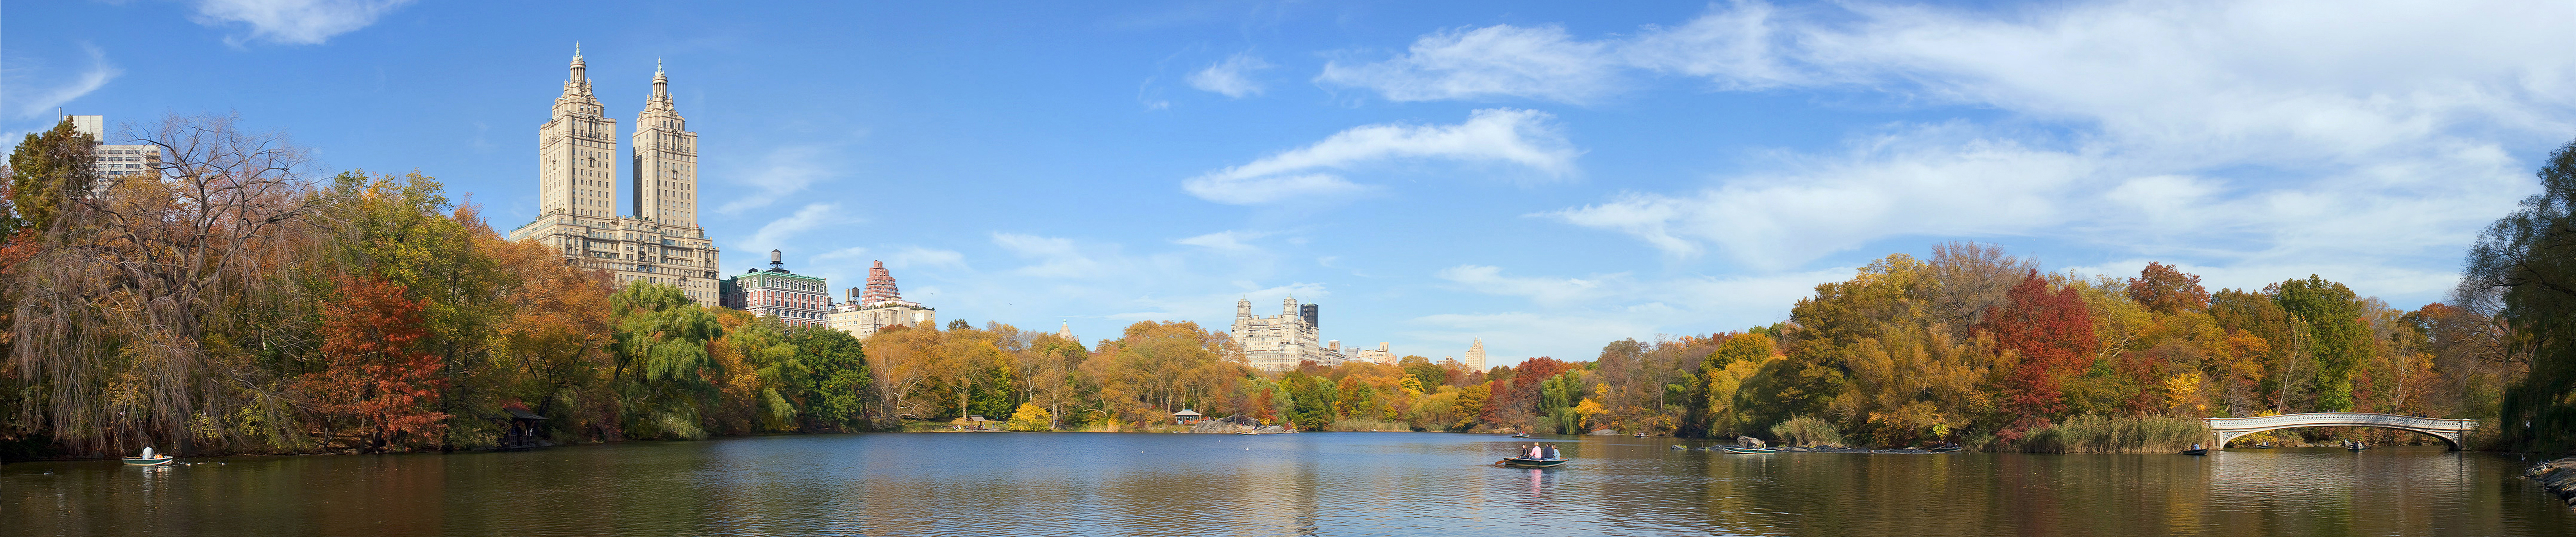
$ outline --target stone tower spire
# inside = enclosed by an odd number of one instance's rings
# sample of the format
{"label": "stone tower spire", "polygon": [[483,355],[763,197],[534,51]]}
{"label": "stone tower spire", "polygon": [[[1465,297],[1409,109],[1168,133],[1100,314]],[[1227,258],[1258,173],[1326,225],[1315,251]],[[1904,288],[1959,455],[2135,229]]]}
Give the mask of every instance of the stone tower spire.
{"label": "stone tower spire", "polygon": [[895,279],[879,260],[874,262],[870,270],[865,293],[862,297],[862,305],[901,300],[900,294]]}
{"label": "stone tower spire", "polygon": [[1060,329],[1057,335],[1062,338],[1069,339],[1073,339],[1074,335],[1070,332],[1069,321],[1063,323],[1060,327]]}
{"label": "stone tower spire", "polygon": [[658,59],[647,102],[635,121],[636,129],[631,140],[634,150],[631,167],[632,211],[636,217],[666,225],[696,228],[698,154],[695,150],[697,133],[687,130],[686,119],[677,113],[668,88],[668,78]]}
{"label": "stone tower spire", "polygon": [[586,74],[586,63],[576,43],[576,52],[570,62],[562,92],[553,104],[550,119],[539,128],[540,214],[564,214],[595,218],[613,218],[618,216],[615,192],[615,158],[618,154],[615,119],[605,117]]}

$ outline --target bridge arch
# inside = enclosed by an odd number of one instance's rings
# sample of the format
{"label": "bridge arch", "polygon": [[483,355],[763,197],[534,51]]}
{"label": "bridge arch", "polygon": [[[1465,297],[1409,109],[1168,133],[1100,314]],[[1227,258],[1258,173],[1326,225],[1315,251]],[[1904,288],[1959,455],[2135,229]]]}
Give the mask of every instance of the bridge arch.
{"label": "bridge arch", "polygon": [[2444,440],[2451,450],[2464,449],[2465,434],[2475,426],[2477,420],[2429,418],[2374,413],[2328,412],[2237,418],[2205,418],[2216,437],[2213,448],[2224,449],[2227,443],[2244,435],[2275,430],[2308,427],[2369,427],[2405,430],[2433,436]]}

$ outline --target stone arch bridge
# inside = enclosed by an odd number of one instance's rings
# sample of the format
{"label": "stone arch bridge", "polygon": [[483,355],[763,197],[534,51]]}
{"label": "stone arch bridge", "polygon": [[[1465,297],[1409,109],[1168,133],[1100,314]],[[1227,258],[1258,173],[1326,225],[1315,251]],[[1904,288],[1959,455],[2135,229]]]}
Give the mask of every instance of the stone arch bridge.
{"label": "stone arch bridge", "polygon": [[2475,427],[2477,420],[2428,418],[2372,413],[2340,412],[2323,412],[2237,418],[2205,418],[2206,422],[2217,436],[2217,441],[2212,447],[2222,450],[2229,441],[2248,434],[2274,430],[2304,427],[2371,427],[2407,430],[2442,438],[2452,450],[2463,449],[2464,434]]}

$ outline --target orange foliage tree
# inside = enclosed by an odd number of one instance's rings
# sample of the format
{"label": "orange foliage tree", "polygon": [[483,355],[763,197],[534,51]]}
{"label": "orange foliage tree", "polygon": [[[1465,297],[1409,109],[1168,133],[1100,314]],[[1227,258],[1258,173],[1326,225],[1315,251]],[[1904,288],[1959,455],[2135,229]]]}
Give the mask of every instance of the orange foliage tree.
{"label": "orange foliage tree", "polygon": [[349,438],[367,451],[382,451],[399,443],[432,441],[443,433],[446,413],[433,411],[445,382],[440,373],[444,363],[438,356],[418,351],[417,344],[428,335],[422,323],[422,304],[403,296],[404,288],[379,278],[340,276],[336,282],[338,297],[325,304],[320,330],[325,368],[302,378],[324,423],[343,429],[329,436]]}

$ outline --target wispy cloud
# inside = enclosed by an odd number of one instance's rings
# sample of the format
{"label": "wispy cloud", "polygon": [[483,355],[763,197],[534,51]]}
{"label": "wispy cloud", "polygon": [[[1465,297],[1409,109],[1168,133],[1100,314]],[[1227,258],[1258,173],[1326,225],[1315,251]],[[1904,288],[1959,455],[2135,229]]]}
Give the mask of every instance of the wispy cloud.
{"label": "wispy cloud", "polygon": [[715,212],[724,215],[736,215],[748,210],[766,207],[823,180],[836,176],[846,169],[846,163],[836,161],[846,149],[841,144],[802,144],[776,148],[759,161],[759,165],[752,172],[736,175],[738,182],[747,183],[751,191],[718,207]]}
{"label": "wispy cloud", "polygon": [[1701,254],[1705,245],[1717,245],[1744,265],[1763,270],[1785,269],[1889,235],[1964,236],[2010,234],[2066,219],[2060,196],[2075,182],[2093,172],[2092,163],[2076,155],[2024,147],[2013,141],[1989,139],[1944,140],[1951,136],[1913,130],[1860,143],[1848,153],[1790,158],[1789,170],[1775,175],[1738,177],[1724,185],[1689,194],[1628,193],[1610,201],[1546,214],[1574,224],[1627,232],[1667,252],[1685,256]]}
{"label": "wispy cloud", "polygon": [[1545,112],[1516,109],[1486,109],[1473,111],[1466,122],[1456,125],[1377,124],[1348,129],[1313,144],[1185,180],[1182,188],[1201,199],[1230,204],[1261,204],[1347,195],[1370,189],[1326,170],[1344,170],[1399,159],[1434,159],[1468,163],[1513,165],[1553,178],[1575,175],[1574,161],[1582,152],[1567,141]]}
{"label": "wispy cloud", "polygon": [[1703,334],[1769,324],[1782,318],[1795,301],[1812,293],[1816,284],[1850,278],[1854,272],[1850,267],[1749,276],[1680,276],[1644,279],[1629,273],[1595,274],[1578,277],[1513,275],[1500,266],[1462,265],[1440,270],[1435,276],[1480,294],[1527,299],[1527,308],[1506,307],[1493,311],[1435,314],[1412,318],[1403,339],[1450,344],[1454,350],[1440,350],[1435,356],[1463,351],[1471,338],[1483,338],[1496,365],[1506,365],[1511,358],[1550,355],[1561,359],[1590,360],[1603,342],[1632,337],[1645,338],[1658,334]]}
{"label": "wispy cloud", "polygon": [[1271,235],[1267,232],[1230,230],[1174,240],[1175,243],[1202,247],[1217,251],[1238,253],[1257,252],[1259,248],[1245,242]]}
{"label": "wispy cloud", "polygon": [[0,84],[0,100],[19,104],[13,112],[20,117],[53,117],[57,108],[99,89],[121,74],[122,70],[109,61],[104,51],[93,45],[85,43],[80,46],[89,56],[90,66],[68,80],[50,83],[28,79],[42,71],[38,68],[32,69],[26,66],[32,62],[40,67],[42,63],[16,59],[19,66],[8,70],[6,84]]}
{"label": "wispy cloud", "polygon": [[408,4],[412,0],[198,0],[195,21],[210,28],[239,24],[247,27],[248,35],[227,36],[227,42],[236,46],[249,41],[263,41],[287,44],[320,44],[332,37],[371,25],[384,15]]}
{"label": "wispy cloud", "polygon": [[1374,61],[1339,61],[1326,67],[1318,82],[1365,89],[1396,101],[1519,98],[1585,104],[1671,80],[1699,80],[1720,91],[1820,90],[1879,97],[1909,108],[1979,110],[1972,119],[1884,125],[1853,132],[1845,149],[1750,153],[1743,171],[1716,176],[1707,187],[1675,192],[1630,192],[1547,216],[1629,235],[1679,257],[1720,251],[1748,266],[1775,271],[1892,236],[2046,236],[2114,251],[2174,253],[2227,266],[2291,266],[2296,261],[2392,266],[2391,281],[2412,277],[2400,272],[2455,263],[2458,245],[2530,189],[2527,164],[2511,156],[2576,130],[2576,49],[2560,30],[2576,25],[2576,12],[2555,5],[2497,1],[2434,5],[2402,1],[2174,2],[2136,0],[2086,3],[2044,12],[1997,12],[1878,2],[1855,2],[1787,9],[1750,1],[1723,2],[1687,22],[1585,41],[1554,26],[1453,29],[1422,35],[1405,53]]}
{"label": "wispy cloud", "polygon": [[727,249],[747,250],[765,255],[769,249],[782,249],[791,238],[799,234],[824,228],[831,225],[857,222],[857,218],[843,212],[837,203],[815,203],[806,205],[791,215],[773,220],[765,224],[741,243],[739,247]]}
{"label": "wispy cloud", "polygon": [[1040,277],[1073,278],[1103,275],[1104,265],[1087,255],[1071,239],[996,232],[991,235],[994,244],[1016,255],[1033,260],[1037,263],[1016,270],[1021,274]]}
{"label": "wispy cloud", "polygon": [[1264,86],[1250,77],[1256,72],[1274,67],[1247,51],[1235,54],[1188,76],[1186,80],[1193,88],[1221,94],[1231,98],[1239,98],[1261,95],[1264,90]]}
{"label": "wispy cloud", "polygon": [[1583,103],[1616,91],[1620,65],[1608,58],[1611,47],[1608,43],[1578,41],[1556,26],[1529,28],[1501,25],[1480,28],[1443,31],[1419,38],[1405,54],[1387,60],[1366,63],[1328,62],[1316,82],[1372,89],[1391,101],[1417,101],[1508,96]]}

